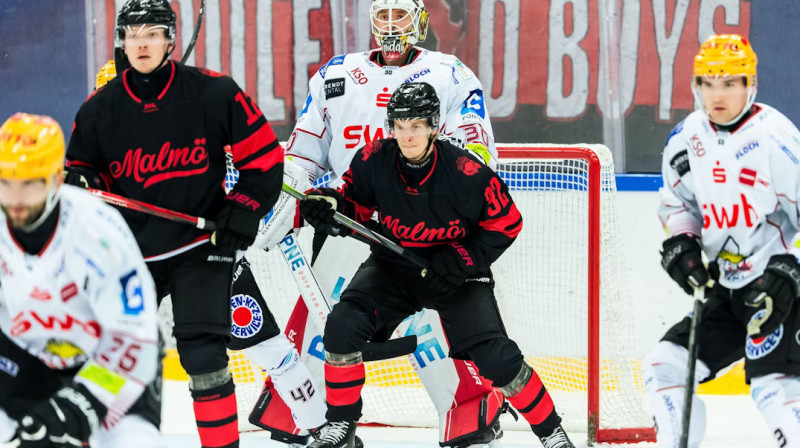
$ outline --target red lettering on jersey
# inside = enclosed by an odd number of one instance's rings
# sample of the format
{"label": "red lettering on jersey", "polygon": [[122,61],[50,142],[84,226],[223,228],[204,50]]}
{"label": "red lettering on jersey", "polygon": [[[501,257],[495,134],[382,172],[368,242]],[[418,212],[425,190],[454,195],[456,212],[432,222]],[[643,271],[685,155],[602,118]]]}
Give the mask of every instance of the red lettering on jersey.
{"label": "red lettering on jersey", "polygon": [[44,301],[51,300],[51,295],[48,291],[39,289],[38,287],[34,286],[34,288],[30,295],[31,298]]}
{"label": "red lettering on jersey", "polygon": [[362,151],[362,161],[366,161],[374,154],[380,149],[381,145],[379,141],[374,141],[370,144],[365,146]]}
{"label": "red lettering on jersey", "polygon": [[390,100],[392,95],[391,93],[388,93],[388,89],[389,88],[385,87],[382,89],[382,93],[378,93],[376,97],[376,106],[385,108]]}
{"label": "red lettering on jersey", "polygon": [[466,231],[460,224],[460,220],[456,220],[449,223],[450,227],[432,228],[427,228],[424,221],[417,222],[413,227],[400,224],[399,219],[394,218],[390,215],[382,216],[381,223],[399,240],[415,242],[443,242],[457,240],[466,236]]}
{"label": "red lettering on jersey", "polygon": [[490,146],[489,145],[489,136],[487,132],[478,124],[470,124],[466,125],[459,126],[459,128],[464,130],[466,139],[466,143],[478,143],[486,147]]}
{"label": "red lettering on jersey", "polygon": [[[702,205],[703,212],[704,228],[708,229],[713,223],[718,229],[735,227],[739,220],[740,209],[741,211],[747,228],[753,227],[758,220],[758,215],[754,207],[750,205],[745,194],[740,194],[741,204],[734,204],[729,208],[723,205],[707,204]],[[710,215],[706,212],[710,210]]]}
{"label": "red lettering on jersey", "polygon": [[349,73],[354,82],[355,82],[361,85],[368,83],[368,79],[361,69],[357,67],[350,71]]}
{"label": "red lettering on jersey", "polygon": [[726,172],[724,168],[713,168],[712,173],[713,179],[715,183],[725,183],[726,181]]}
{"label": "red lettering on jersey", "polygon": [[126,153],[122,162],[114,161],[109,164],[111,175],[116,179],[123,177],[130,178],[139,183],[143,183],[143,188],[147,188],[157,183],[174,178],[191,176],[205,172],[208,168],[208,155],[204,146],[206,142],[205,138],[194,139],[195,147],[171,148],[171,142],[165,142],[157,154],[142,154],[143,148],[129,149]]}
{"label": "red lettering on jersey", "polygon": [[691,147],[697,157],[701,157],[705,155],[705,150],[702,143],[697,134],[694,134],[690,139]]}
{"label": "red lettering on jersey", "polygon": [[353,149],[362,146],[362,136],[363,138],[363,145],[367,145],[373,141],[379,140],[384,138],[384,129],[381,127],[377,127],[372,135],[370,135],[370,125],[362,126],[358,125],[346,126],[343,132],[346,142],[346,149]]}
{"label": "red lettering on jersey", "polygon": [[24,316],[25,312],[18,314],[13,320],[14,325],[10,332],[12,336],[18,336],[30,330],[36,324],[46,330],[70,331],[74,326],[78,326],[87,334],[95,338],[99,338],[101,333],[101,327],[97,321],[91,321],[83,322],[68,314],[61,320],[54,316],[41,317],[36,311],[28,311],[31,317],[27,318]]}

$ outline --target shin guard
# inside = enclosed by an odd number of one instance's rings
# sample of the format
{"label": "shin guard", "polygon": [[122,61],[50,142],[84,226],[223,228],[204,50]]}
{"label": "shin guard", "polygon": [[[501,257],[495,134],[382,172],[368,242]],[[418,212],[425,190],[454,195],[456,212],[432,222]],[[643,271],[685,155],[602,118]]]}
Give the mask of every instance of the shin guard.
{"label": "shin guard", "polygon": [[533,431],[537,436],[542,437],[551,435],[554,429],[559,426],[561,419],[557,414],[551,397],[535,371],[523,361],[521,369],[515,379],[509,384],[500,389],[510,402],[532,427]]}
{"label": "shin guard", "polygon": [[[329,421],[357,421],[361,416],[362,404],[361,391],[365,383],[365,368],[362,361],[355,364],[345,365],[333,365],[328,362],[324,365],[326,384],[326,400],[328,404],[328,410],[326,416]],[[326,357],[331,356],[327,352]]]}
{"label": "shin guard", "polygon": [[267,378],[261,393],[257,402],[249,417],[250,423],[271,433],[271,439],[287,444],[305,444],[308,439],[308,432],[297,427],[287,404],[282,400],[277,392],[271,379]]}
{"label": "shin guard", "polygon": [[233,381],[229,379],[226,383],[209,389],[201,390],[192,390],[191,394],[194,401],[193,405],[201,444],[203,448],[235,448],[239,447],[237,407]]}

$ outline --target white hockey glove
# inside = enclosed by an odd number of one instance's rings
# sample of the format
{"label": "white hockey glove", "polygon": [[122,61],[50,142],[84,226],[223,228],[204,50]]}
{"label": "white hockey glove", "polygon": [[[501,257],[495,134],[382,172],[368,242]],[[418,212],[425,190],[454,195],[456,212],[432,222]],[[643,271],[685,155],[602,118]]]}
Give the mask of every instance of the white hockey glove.
{"label": "white hockey glove", "polygon": [[[297,200],[285,193],[281,193],[277,202],[266,218],[261,221],[254,245],[265,250],[269,250],[276,246],[295,226],[299,226],[300,221],[298,215]],[[288,159],[284,159],[284,182],[299,191],[307,191],[312,187],[309,179],[309,174],[305,169]]]}

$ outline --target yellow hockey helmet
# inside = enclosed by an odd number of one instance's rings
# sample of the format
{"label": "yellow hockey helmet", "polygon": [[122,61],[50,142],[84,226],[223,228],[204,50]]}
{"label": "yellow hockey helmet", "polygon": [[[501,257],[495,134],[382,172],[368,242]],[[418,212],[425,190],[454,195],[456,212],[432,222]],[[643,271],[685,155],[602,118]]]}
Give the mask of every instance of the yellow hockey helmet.
{"label": "yellow hockey helmet", "polygon": [[757,57],[748,40],[737,34],[711,35],[702,45],[694,60],[694,77],[715,77],[742,76],[746,77],[748,87],[754,86],[756,82]]}
{"label": "yellow hockey helmet", "polygon": [[60,176],[63,171],[65,152],[65,141],[63,133],[58,123],[52,117],[22,113],[18,113],[7,119],[0,129],[0,178],[22,180],[44,178],[49,188],[56,175]]}
{"label": "yellow hockey helmet", "polygon": [[96,76],[96,81],[95,90],[99,89],[111,80],[117,76],[115,61],[110,59],[98,72]]}

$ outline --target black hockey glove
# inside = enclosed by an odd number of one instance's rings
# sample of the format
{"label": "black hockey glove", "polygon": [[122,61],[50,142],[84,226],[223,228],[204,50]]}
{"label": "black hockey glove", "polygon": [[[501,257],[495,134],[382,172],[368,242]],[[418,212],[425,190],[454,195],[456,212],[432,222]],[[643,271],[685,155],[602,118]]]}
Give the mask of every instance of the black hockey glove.
{"label": "black hockey glove", "polygon": [[225,201],[215,220],[217,228],[212,237],[212,243],[224,251],[230,252],[247,249],[255,240],[260,221],[268,212],[266,206],[249,194],[235,188],[225,197]]}
{"label": "black hockey glove", "polygon": [[350,233],[348,228],[334,220],[334,212],[343,206],[344,196],[337,190],[330,188],[321,188],[309,191],[305,199],[300,201],[299,206],[299,210],[302,217],[313,227],[318,231],[333,236],[345,236]]}
{"label": "black hockey glove", "polygon": [[[756,338],[766,336],[772,333],[785,321],[792,306],[800,294],[800,266],[793,255],[783,254],[771,256],[764,273],[745,287],[744,301],[747,306],[758,308],[757,316],[748,323],[748,335]],[[762,309],[764,312],[758,315]]]}
{"label": "black hockey glove", "polygon": [[461,287],[467,278],[483,269],[483,259],[477,248],[473,248],[460,242],[454,242],[447,245],[442,249],[435,253],[431,259],[430,267],[422,271],[422,276],[431,289],[444,293],[453,292]]}
{"label": "black hockey glove", "polygon": [[86,188],[99,189],[106,190],[107,188],[97,172],[91,168],[77,167],[70,167],[64,169],[64,183],[70,185]]}
{"label": "black hockey glove", "polygon": [[74,384],[61,389],[46,401],[37,405],[20,420],[16,435],[11,443],[17,442],[20,448],[71,448],[88,446],[88,441],[91,434],[98,429],[106,413],[106,408],[82,384]]}
{"label": "black hockey glove", "polygon": [[694,287],[703,286],[707,284],[709,280],[709,273],[702,261],[701,248],[696,236],[684,234],[671,237],[663,242],[662,258],[661,265],[675,282],[684,289],[687,294],[692,295],[694,292]]}

